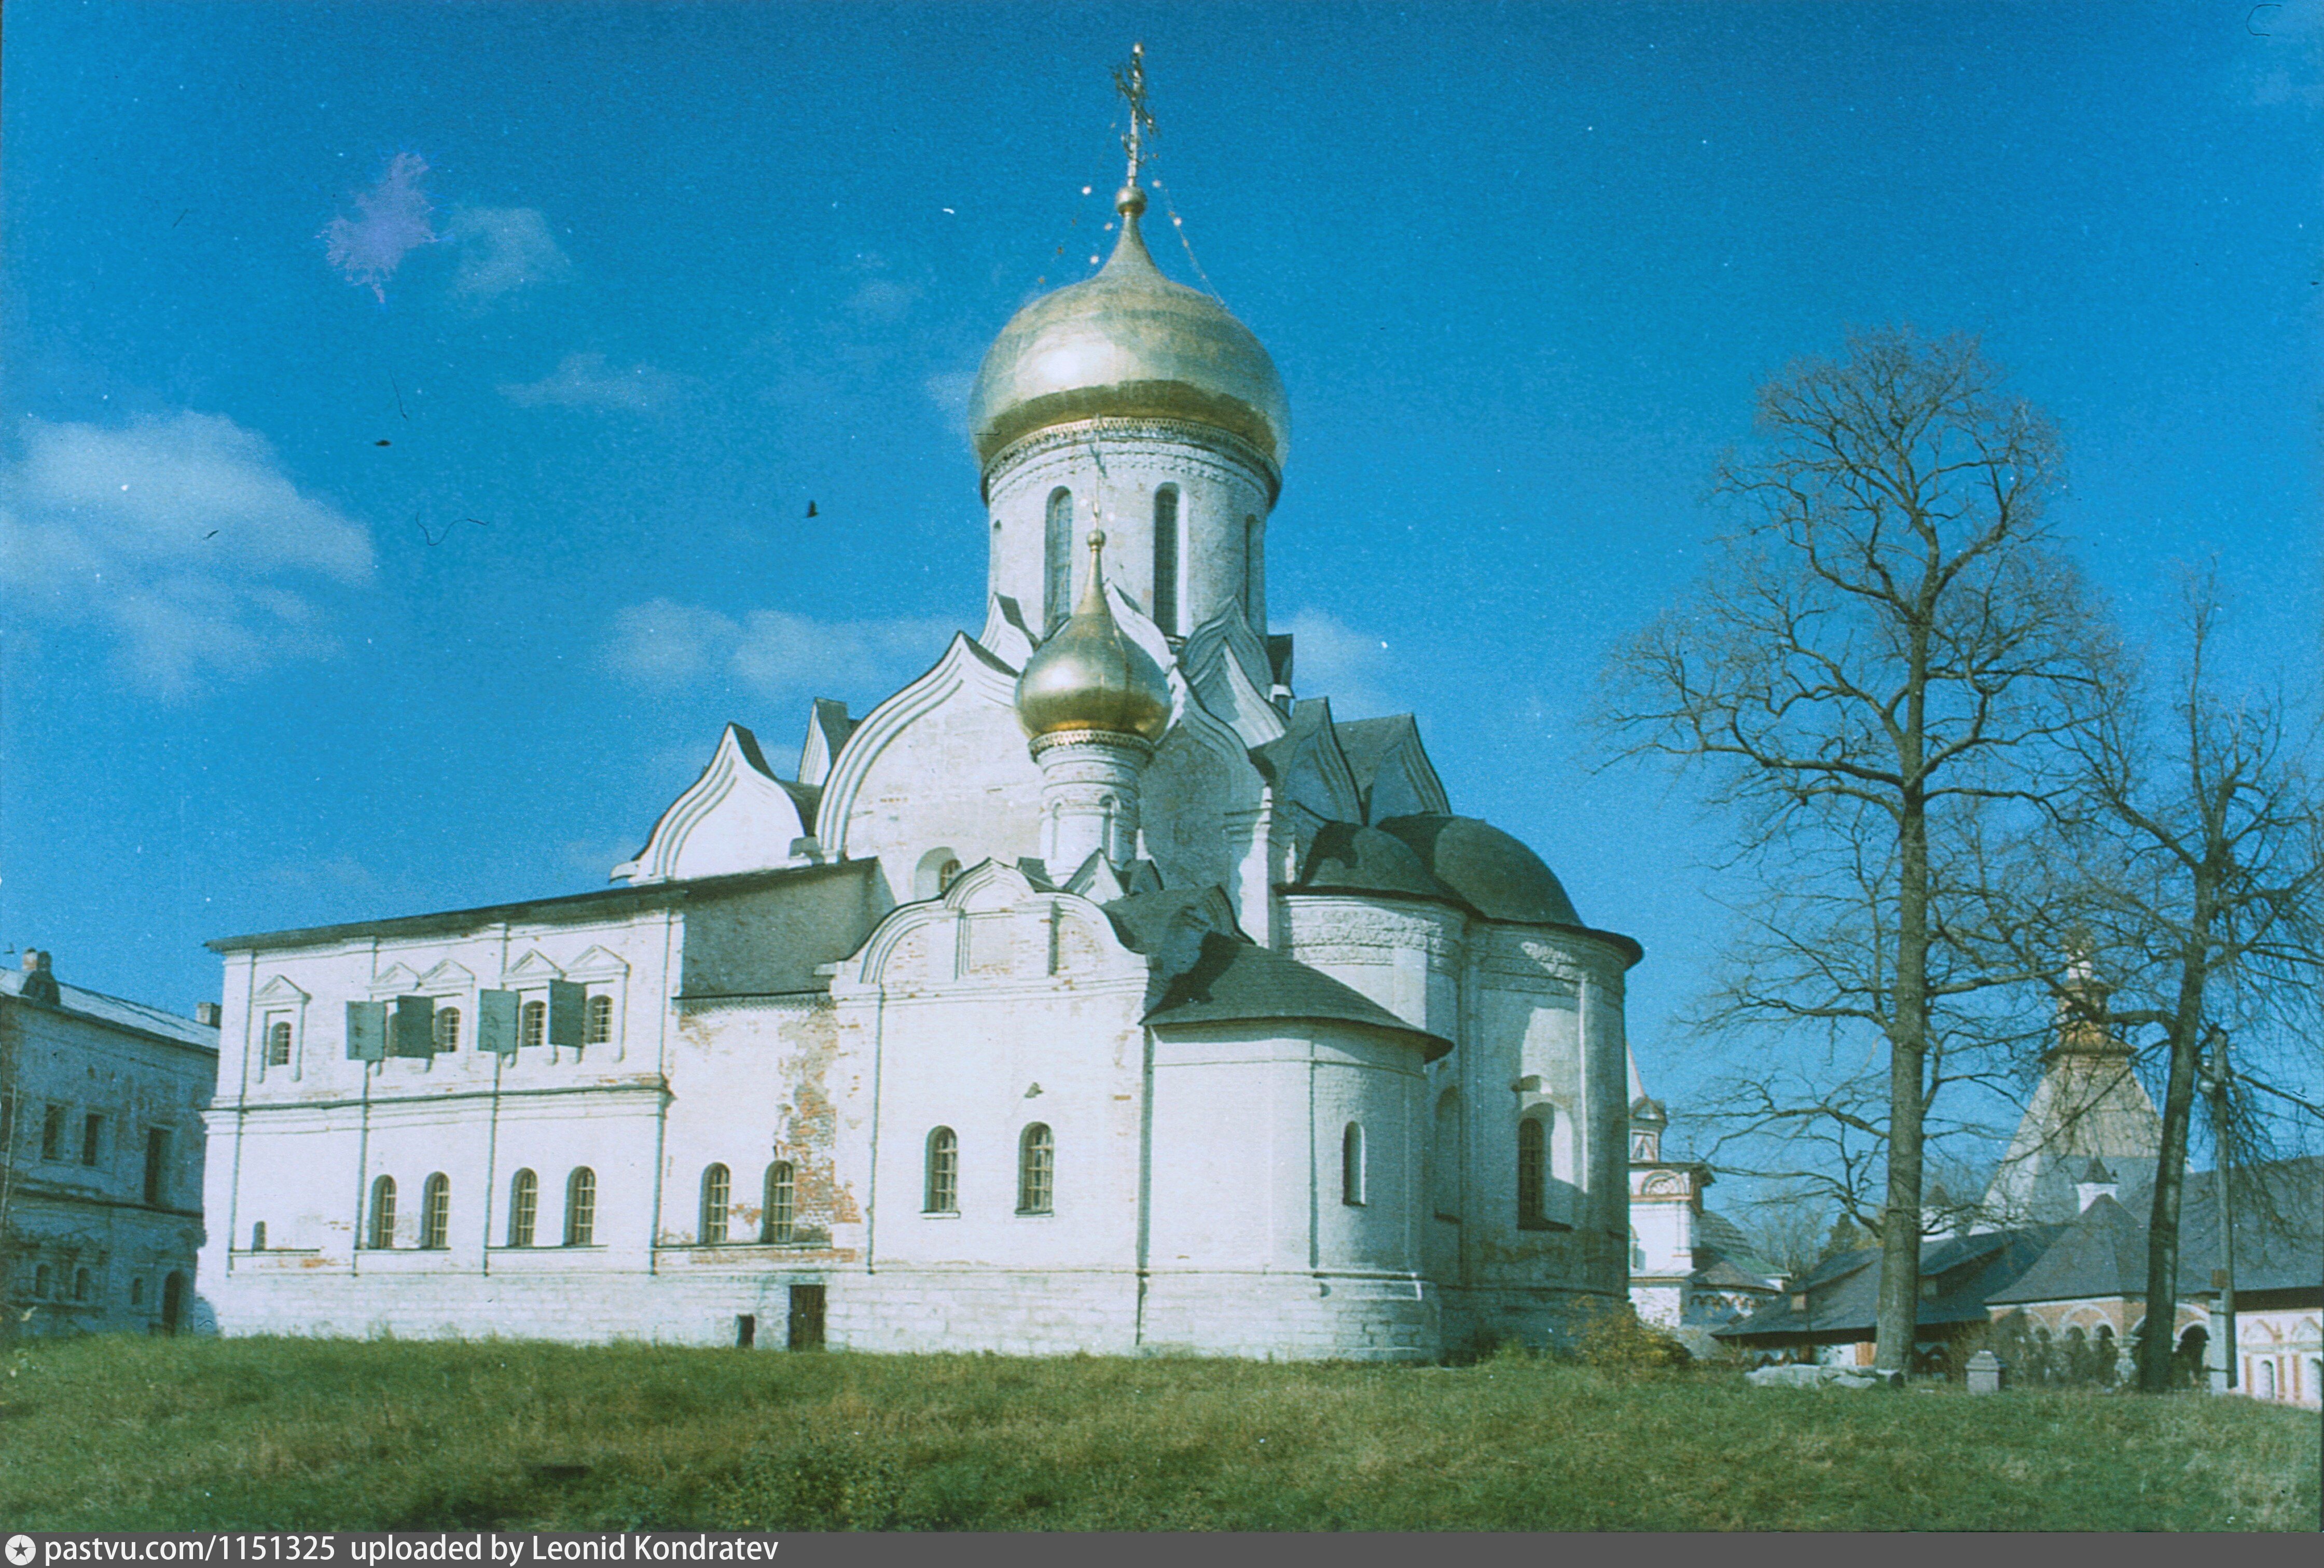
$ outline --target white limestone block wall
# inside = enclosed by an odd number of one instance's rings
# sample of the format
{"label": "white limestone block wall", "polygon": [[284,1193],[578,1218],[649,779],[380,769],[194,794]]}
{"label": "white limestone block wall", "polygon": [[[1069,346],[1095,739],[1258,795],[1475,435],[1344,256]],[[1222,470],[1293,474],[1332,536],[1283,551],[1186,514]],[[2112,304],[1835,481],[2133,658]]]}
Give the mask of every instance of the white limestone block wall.
{"label": "white limestone block wall", "polygon": [[[1415,1041],[1355,1027],[1285,1023],[1255,1032],[1246,1025],[1180,1026],[1157,1031],[1153,1046],[1148,1285],[1142,1342],[1147,1348],[1220,1353],[1409,1359],[1435,1353],[1434,1307],[1420,1277],[1416,1214],[1420,1052]],[[1360,1203],[1343,1202],[1343,1138],[1351,1122],[1363,1130]]]}
{"label": "white limestone block wall", "polygon": [[[837,1045],[832,1075],[840,1167],[864,1179],[863,1273],[834,1285],[832,1343],[890,1350],[987,1349],[1024,1352],[1131,1347],[1135,1330],[1146,962],[1120,945],[1098,908],[1072,895],[1037,892],[1012,867],[973,867],[941,898],[897,909],[833,981]],[[1053,1165],[1047,1212],[1019,1213],[1019,1173],[1026,1131],[1037,1124],[1049,1129]],[[929,1209],[930,1137],[938,1128],[950,1130],[954,1153],[950,1208]]]}

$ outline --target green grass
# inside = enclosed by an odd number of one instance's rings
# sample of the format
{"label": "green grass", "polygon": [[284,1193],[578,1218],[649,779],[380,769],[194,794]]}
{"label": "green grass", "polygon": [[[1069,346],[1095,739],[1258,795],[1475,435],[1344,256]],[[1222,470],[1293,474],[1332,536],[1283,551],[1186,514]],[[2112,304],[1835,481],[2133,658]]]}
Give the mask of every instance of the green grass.
{"label": "green grass", "polygon": [[982,1529],[2315,1529],[2319,1423],[2316,1414],[2191,1395],[2158,1399],[2098,1394],[1757,1390],[1723,1371],[1618,1374],[1507,1355],[1456,1370],[1216,1361],[798,1355],[639,1347],[109,1337],[0,1348],[0,1524],[13,1529],[708,1527]]}

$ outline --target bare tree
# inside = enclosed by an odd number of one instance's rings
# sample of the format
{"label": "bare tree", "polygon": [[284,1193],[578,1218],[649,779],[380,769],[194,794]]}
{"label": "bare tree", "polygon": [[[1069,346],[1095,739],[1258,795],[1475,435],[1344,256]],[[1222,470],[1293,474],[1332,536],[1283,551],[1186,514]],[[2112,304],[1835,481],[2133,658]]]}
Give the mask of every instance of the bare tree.
{"label": "bare tree", "polygon": [[[2116,689],[2078,741],[2081,776],[2052,836],[2036,842],[2036,862],[2065,872],[2044,880],[2033,865],[1994,889],[2016,925],[2094,975],[2096,983],[2052,982],[2061,999],[2161,1059],[2164,1079],[2159,1158],[2152,1195],[2146,1287],[2150,1331],[2140,1352],[2140,1387],[2160,1392],[2173,1386],[2171,1324],[2180,1287],[2180,1213],[2200,1062],[2208,1040],[2228,1029],[2237,1036],[2239,1083],[2268,1083],[2270,1042],[2311,1043],[2319,978],[2324,980],[2324,807],[2312,776],[2313,731],[2293,726],[2282,697],[2227,691],[2214,659],[2223,611],[2217,586],[2206,576],[2186,587],[2183,656],[2158,692],[2143,682]],[[2269,1120],[2254,1105],[2236,1117],[2239,1163],[2273,1153],[2258,1132]]]}
{"label": "bare tree", "polygon": [[1738,855],[1766,891],[1718,1010],[1725,1024],[1794,1036],[1803,1027],[1822,1032],[1834,1053],[1866,1047],[1864,1070],[1822,1078],[1801,1104],[1771,1093],[1766,1116],[1831,1129],[1862,1180],[1878,1173],[1881,1259],[1877,1363],[1885,1372],[1908,1370],[1915,1329],[1926,1110],[1960,1038],[1944,1025],[1996,981],[1946,936],[1945,906],[1960,840],[1987,810],[2052,790],[2052,753],[2085,720],[2098,637],[2072,571],[2052,549],[2043,508],[2059,481],[2058,446],[2046,418],[2015,397],[1971,339],[1923,340],[1903,328],[1851,335],[1840,357],[1799,364],[1758,394],[1761,451],[1721,464],[1713,491],[1748,515],[1702,585],[1613,658],[1603,715],[1628,754],[1659,754],[1702,767],[1741,829]]}

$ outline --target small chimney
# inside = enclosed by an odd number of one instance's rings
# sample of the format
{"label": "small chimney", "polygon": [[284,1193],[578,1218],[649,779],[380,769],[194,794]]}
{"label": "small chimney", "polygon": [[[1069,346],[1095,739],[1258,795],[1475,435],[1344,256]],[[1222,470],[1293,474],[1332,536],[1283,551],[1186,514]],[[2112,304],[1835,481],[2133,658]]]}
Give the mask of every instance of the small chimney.
{"label": "small chimney", "polygon": [[200,1025],[215,1028],[221,1024],[222,1010],[219,1003],[211,1001],[197,1002],[194,1013],[195,1021]]}
{"label": "small chimney", "polygon": [[54,1006],[60,1004],[60,992],[51,970],[51,953],[27,947],[23,954],[22,964],[24,973],[19,993],[23,1000]]}

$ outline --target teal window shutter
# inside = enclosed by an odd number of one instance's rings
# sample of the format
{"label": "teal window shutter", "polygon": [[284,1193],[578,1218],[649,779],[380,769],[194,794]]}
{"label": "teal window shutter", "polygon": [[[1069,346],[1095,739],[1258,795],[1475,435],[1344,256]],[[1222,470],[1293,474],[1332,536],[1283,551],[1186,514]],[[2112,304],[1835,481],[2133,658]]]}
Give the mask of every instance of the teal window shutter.
{"label": "teal window shutter", "polygon": [[390,1055],[401,1057],[431,1058],[435,1051],[432,999],[423,996],[399,996],[394,999],[390,1034]]}
{"label": "teal window shutter", "polygon": [[518,992],[503,990],[484,990],[479,992],[477,1048],[481,1051],[513,1056],[518,1050],[520,999]]}
{"label": "teal window shutter", "polygon": [[582,984],[553,979],[549,985],[549,1010],[548,1031],[549,1043],[553,1047],[578,1048],[584,1044],[586,990]]}
{"label": "teal window shutter", "polygon": [[346,1004],[347,1059],[366,1062],[382,1061],[386,1054],[387,1032],[387,1010],[384,1002],[350,1001]]}

